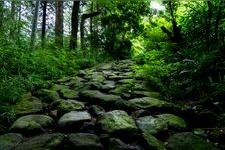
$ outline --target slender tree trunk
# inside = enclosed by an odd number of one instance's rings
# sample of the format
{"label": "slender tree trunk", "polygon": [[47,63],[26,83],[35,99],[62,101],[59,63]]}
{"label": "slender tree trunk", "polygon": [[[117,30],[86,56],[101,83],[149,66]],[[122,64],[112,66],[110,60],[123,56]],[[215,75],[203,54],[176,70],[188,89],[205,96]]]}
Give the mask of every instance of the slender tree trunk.
{"label": "slender tree trunk", "polygon": [[[92,35],[93,31],[93,18],[91,16],[90,21],[90,32]],[[91,1],[91,9],[90,13],[94,12],[93,11],[93,9],[94,1]]]}
{"label": "slender tree trunk", "polygon": [[30,49],[33,50],[34,50],[35,40],[37,26],[38,12],[39,6],[39,2],[41,1],[36,1],[35,8],[34,16],[32,26],[31,40],[30,45]]}
{"label": "slender tree trunk", "polygon": [[101,12],[92,12],[94,13],[84,14],[81,16],[80,31],[80,37],[81,49],[84,49],[84,24],[86,19],[89,18],[99,15]]}
{"label": "slender tree trunk", "polygon": [[0,1],[0,32],[2,29],[3,23],[4,11],[3,12],[4,5],[4,1]]}
{"label": "slender tree trunk", "polygon": [[16,23],[17,25],[16,20],[16,3],[17,2],[13,1],[11,3],[11,15],[10,13],[11,17],[11,20],[12,22],[10,26],[10,33],[11,39],[14,39],[15,37],[15,35]]}
{"label": "slender tree trunk", "polygon": [[77,36],[79,21],[79,14],[78,16],[79,12],[79,9],[80,1],[74,1],[73,4],[72,14],[71,21],[71,25],[72,29],[71,31],[70,46],[69,45],[70,49],[76,49],[77,47]]}
{"label": "slender tree trunk", "polygon": [[220,1],[219,5],[218,6],[217,17],[216,15],[215,29],[214,31],[215,35],[214,41],[215,43],[218,39],[218,38],[219,32],[218,34],[219,30],[219,25],[221,20],[221,16],[222,14],[221,13],[224,2],[225,1]]}
{"label": "slender tree trunk", "polygon": [[62,48],[63,46],[63,1],[56,1],[56,15],[55,30],[55,43],[57,47]]}
{"label": "slender tree trunk", "polygon": [[47,16],[46,12],[47,6],[47,1],[43,1],[42,4],[43,2],[43,10],[42,23],[42,27],[41,40],[41,44],[43,48],[45,44],[46,27],[46,14]]}

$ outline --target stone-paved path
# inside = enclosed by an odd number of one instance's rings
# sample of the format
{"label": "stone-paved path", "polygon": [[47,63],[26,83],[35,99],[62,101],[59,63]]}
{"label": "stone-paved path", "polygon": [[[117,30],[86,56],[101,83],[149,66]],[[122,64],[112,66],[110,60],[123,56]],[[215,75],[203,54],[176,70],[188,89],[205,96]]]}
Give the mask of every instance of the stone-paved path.
{"label": "stone-paved path", "polygon": [[204,139],[197,136],[189,131],[187,122],[182,118],[182,110],[177,106],[162,99],[159,93],[149,90],[145,85],[142,78],[133,71],[134,62],[130,60],[122,60],[79,71],[73,76],[63,78],[57,81],[48,89],[43,89],[23,96],[23,100],[14,107],[17,119],[9,128],[6,134],[0,136],[0,150],[9,150],[13,149],[18,150],[82,150],[146,150],[150,149],[157,150],[164,150],[168,149],[173,150],[210,150],[215,148]]}

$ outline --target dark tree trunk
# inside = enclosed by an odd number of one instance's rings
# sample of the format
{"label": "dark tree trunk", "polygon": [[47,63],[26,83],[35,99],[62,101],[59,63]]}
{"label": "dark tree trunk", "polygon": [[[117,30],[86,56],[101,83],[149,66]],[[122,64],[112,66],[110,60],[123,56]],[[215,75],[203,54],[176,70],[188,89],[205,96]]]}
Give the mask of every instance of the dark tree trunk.
{"label": "dark tree trunk", "polygon": [[35,38],[37,26],[38,13],[39,3],[41,1],[36,1],[35,8],[35,10],[33,20],[32,26],[31,41],[30,46],[31,50],[34,50]]}
{"label": "dark tree trunk", "polygon": [[81,41],[80,40],[81,45],[81,49],[84,49],[84,24],[86,19],[89,18],[99,15],[101,12],[92,12],[94,13],[84,14],[81,16],[80,31],[80,39]]}
{"label": "dark tree trunk", "polygon": [[55,30],[55,43],[57,47],[62,48],[63,46],[63,1],[56,1],[56,15]]}
{"label": "dark tree trunk", "polygon": [[3,14],[4,1],[0,1],[0,32],[2,30],[3,22],[4,12]]}
{"label": "dark tree trunk", "polygon": [[43,48],[45,44],[46,27],[46,14],[47,16],[46,12],[47,6],[47,1],[43,1],[42,4],[43,2],[43,10],[42,23],[42,27],[41,40],[41,44]]}
{"label": "dark tree trunk", "polygon": [[79,14],[78,16],[79,12],[79,9],[80,1],[74,1],[73,4],[72,15],[71,20],[71,24],[72,28],[71,32],[70,47],[69,45],[70,49],[76,49],[77,47],[77,36],[79,21]]}

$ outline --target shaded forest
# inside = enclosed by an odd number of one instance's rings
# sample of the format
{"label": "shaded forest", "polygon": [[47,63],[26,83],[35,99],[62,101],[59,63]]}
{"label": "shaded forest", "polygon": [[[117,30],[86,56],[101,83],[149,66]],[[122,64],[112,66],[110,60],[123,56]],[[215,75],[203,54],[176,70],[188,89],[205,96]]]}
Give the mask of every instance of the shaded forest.
{"label": "shaded forest", "polygon": [[[78,73],[82,70],[96,66],[100,64],[105,64],[129,59],[135,63],[133,67],[136,73],[143,78],[143,82],[150,89],[160,93],[162,99],[168,102],[180,105],[184,109],[188,108],[201,117],[203,126],[199,122],[190,124],[199,129],[194,132],[204,138],[207,134],[213,134],[213,138],[210,139],[215,145],[224,148],[225,146],[220,145],[225,138],[225,131],[224,127],[225,123],[225,101],[223,100],[225,97],[225,1],[108,1],[0,1],[0,112],[0,132],[4,133],[6,128],[19,117],[15,113],[15,105],[23,100],[23,96],[29,92],[33,93],[38,90],[51,87],[54,81]],[[191,113],[188,119],[191,120]]]}

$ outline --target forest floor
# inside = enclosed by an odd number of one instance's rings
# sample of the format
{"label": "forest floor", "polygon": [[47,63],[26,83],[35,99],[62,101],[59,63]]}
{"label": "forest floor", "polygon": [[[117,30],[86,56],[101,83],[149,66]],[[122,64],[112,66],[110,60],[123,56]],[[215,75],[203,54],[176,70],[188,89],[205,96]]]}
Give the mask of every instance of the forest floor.
{"label": "forest floor", "polygon": [[147,87],[142,77],[136,73],[134,68],[135,64],[132,60],[123,60],[99,65],[95,67],[79,71],[72,76],[66,77],[53,82],[49,89],[43,89],[24,95],[23,100],[17,103],[14,108],[17,120],[9,126],[3,135],[0,135],[0,150],[53,150],[57,149],[100,150],[145,150],[150,149],[163,150],[167,149],[174,150],[205,150],[220,149],[224,148],[204,134],[197,124],[201,121],[201,118],[195,117],[194,109],[184,104],[177,104],[163,100],[161,95]]}

